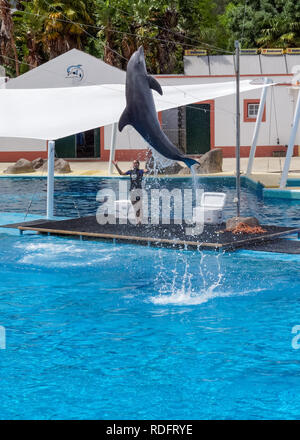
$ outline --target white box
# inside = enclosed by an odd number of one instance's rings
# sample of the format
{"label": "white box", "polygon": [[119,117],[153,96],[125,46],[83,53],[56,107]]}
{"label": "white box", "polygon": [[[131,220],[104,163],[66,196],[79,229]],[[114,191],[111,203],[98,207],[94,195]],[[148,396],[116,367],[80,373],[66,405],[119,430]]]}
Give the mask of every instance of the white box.
{"label": "white box", "polygon": [[211,192],[207,192],[202,194],[201,202],[201,206],[194,208],[194,222],[199,224],[203,223],[210,224],[219,224],[223,222],[223,210],[226,199],[226,194],[224,193]]}

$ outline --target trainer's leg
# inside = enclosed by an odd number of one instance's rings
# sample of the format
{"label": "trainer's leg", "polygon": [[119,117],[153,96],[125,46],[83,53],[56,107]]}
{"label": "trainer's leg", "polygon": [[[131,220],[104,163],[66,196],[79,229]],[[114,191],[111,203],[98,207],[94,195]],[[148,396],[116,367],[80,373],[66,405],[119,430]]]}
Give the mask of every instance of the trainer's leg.
{"label": "trainer's leg", "polygon": [[143,215],[142,212],[142,190],[136,189],[134,189],[130,191],[130,199],[133,206],[137,223],[137,224],[141,224],[142,222]]}

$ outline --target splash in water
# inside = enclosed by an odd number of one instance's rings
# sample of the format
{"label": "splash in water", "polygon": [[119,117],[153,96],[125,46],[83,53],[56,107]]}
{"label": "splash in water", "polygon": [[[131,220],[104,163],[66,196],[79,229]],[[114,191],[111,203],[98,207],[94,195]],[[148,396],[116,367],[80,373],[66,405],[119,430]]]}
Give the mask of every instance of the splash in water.
{"label": "splash in water", "polygon": [[151,303],[163,305],[169,304],[186,305],[192,305],[201,304],[217,296],[223,296],[230,295],[221,291],[222,281],[224,274],[221,265],[221,253],[211,255],[203,252],[199,252],[199,264],[198,269],[195,269],[194,261],[190,263],[190,252],[181,251],[177,251],[173,269],[169,273],[168,278],[163,253],[160,249],[158,252],[158,268],[157,275],[154,281],[154,285],[158,286],[158,295],[150,298]]}

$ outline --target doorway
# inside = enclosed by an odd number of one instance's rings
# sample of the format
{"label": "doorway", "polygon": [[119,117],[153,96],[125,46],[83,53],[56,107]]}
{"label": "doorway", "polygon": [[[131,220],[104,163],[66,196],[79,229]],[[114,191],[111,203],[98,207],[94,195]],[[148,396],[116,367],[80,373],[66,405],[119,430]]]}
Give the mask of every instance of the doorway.
{"label": "doorway", "polygon": [[63,138],[56,141],[56,153],[57,157],[70,159],[79,158],[85,159],[90,158],[100,158],[100,128],[96,128],[98,129],[89,130],[85,132]]}
{"label": "doorway", "polygon": [[94,130],[90,130],[85,132],[79,133],[76,136],[76,157],[79,158],[86,158],[95,157],[95,135]]}
{"label": "doorway", "polygon": [[193,104],[186,107],[186,150],[187,154],[203,154],[209,151],[211,147],[210,124],[210,115],[211,105],[207,103],[199,104]]}

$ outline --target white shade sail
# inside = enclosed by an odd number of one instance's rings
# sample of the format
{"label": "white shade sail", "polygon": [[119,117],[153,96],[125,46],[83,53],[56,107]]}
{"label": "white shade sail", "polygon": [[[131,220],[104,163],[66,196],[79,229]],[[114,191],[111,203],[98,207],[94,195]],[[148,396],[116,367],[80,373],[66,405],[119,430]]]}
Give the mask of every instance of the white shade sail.
{"label": "white shade sail", "polygon": [[[125,86],[121,84],[104,84],[93,86],[40,89],[0,89],[0,137],[26,138],[48,140],[56,140],[70,135],[117,122],[126,105],[125,96]],[[165,110],[228,95],[235,94],[236,86],[234,82],[194,85],[170,86],[163,86],[163,97],[153,92],[157,111]],[[254,90],[267,86],[263,84],[253,84],[248,80],[240,82],[240,91],[244,92]]]}

